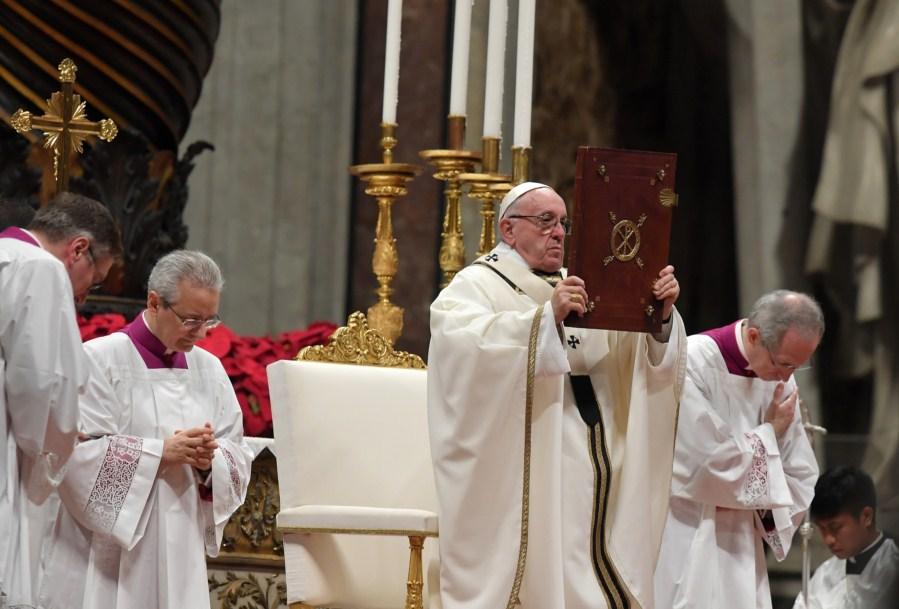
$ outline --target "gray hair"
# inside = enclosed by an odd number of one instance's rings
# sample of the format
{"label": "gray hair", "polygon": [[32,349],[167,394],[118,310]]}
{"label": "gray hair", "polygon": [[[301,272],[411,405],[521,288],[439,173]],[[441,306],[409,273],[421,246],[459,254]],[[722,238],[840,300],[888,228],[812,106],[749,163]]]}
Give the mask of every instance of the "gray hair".
{"label": "gray hair", "polygon": [[787,290],[776,290],[762,296],[756,301],[748,318],[749,326],[758,329],[764,346],[770,350],[778,348],[787,330],[792,329],[805,337],[821,339],[825,330],[824,316],[820,306],[815,299],[806,294]]}
{"label": "gray hair", "polygon": [[101,257],[108,255],[118,257],[123,253],[123,247],[120,232],[116,222],[111,213],[103,204],[86,196],[69,192],[58,193],[44,208],[37,211],[27,228],[43,233],[53,243],[70,240],[82,236],[90,240],[94,255]]}
{"label": "gray hair", "polygon": [[150,274],[148,282],[148,290],[156,292],[166,303],[173,304],[177,302],[179,297],[179,286],[183,280],[195,287],[209,289],[220,292],[225,284],[219,267],[210,257],[200,251],[190,250],[175,250],[162,257],[153,268]]}

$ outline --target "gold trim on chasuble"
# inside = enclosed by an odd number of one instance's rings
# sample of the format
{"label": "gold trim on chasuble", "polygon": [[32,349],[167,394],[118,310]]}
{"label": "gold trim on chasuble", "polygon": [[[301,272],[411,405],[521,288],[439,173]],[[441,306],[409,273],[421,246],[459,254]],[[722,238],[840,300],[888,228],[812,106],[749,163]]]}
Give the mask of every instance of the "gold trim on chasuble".
{"label": "gold trim on chasuble", "polygon": [[605,439],[605,428],[600,408],[598,410],[599,422],[589,429],[590,458],[595,472],[594,491],[594,501],[591,534],[593,541],[591,549],[591,556],[597,580],[604,595],[609,609],[629,609],[630,605],[626,589],[608,553],[606,546],[606,517],[611,484],[611,466]]}
{"label": "gold trim on chasuble", "polygon": [[515,575],[506,608],[511,609],[521,605],[519,594],[525,570],[528,542],[529,508],[531,446],[531,436],[533,401],[533,395],[536,359],[536,351],[538,332],[543,311],[542,305],[536,309],[532,323],[529,337],[526,388],[526,394],[524,436],[523,476],[520,545]]}

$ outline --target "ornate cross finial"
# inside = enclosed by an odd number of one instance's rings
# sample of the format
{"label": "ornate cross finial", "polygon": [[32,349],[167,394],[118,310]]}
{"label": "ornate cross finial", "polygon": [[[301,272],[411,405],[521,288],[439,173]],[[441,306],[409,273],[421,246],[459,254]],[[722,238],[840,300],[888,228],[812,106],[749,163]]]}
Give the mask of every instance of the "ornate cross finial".
{"label": "ornate cross finial", "polygon": [[70,154],[82,152],[82,143],[87,136],[94,135],[105,141],[111,141],[117,134],[117,127],[111,119],[104,119],[98,122],[92,122],[86,119],[86,102],[82,101],[80,95],[74,94],[73,89],[77,67],[71,59],[66,58],[58,66],[60,74],[61,90],[53,93],[47,101],[47,112],[38,118],[27,111],[20,109],[13,114],[10,121],[12,127],[19,133],[25,133],[33,129],[38,129],[44,132],[45,138],[44,147],[54,151],[54,175],[56,179],[56,193],[68,190]]}

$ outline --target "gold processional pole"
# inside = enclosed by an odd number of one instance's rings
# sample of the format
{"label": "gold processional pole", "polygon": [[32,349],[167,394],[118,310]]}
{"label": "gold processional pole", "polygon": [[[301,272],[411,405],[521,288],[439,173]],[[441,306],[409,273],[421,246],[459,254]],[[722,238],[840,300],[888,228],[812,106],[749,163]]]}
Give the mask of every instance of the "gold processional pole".
{"label": "gold processional pole", "polygon": [[[802,573],[801,592],[804,605],[808,607],[808,589],[811,567],[811,558],[809,548],[809,543],[813,533],[813,527],[811,523],[810,511],[806,510],[803,522],[799,529],[800,534],[802,541]],[[804,402],[800,399],[799,401],[800,411],[803,421],[803,426],[810,444],[813,450],[815,445],[815,434],[819,432],[822,436],[827,434],[827,429],[813,424],[810,417],[808,410]]]}
{"label": "gold processional pole", "polygon": [[482,137],[483,150],[481,172],[475,173],[463,173],[458,176],[461,181],[469,185],[469,197],[481,202],[480,212],[482,219],[482,226],[477,256],[482,256],[490,252],[496,244],[495,226],[496,202],[502,199],[504,195],[502,187],[492,188],[496,186],[510,183],[511,176],[498,174],[500,137]]}
{"label": "gold processional pole", "polygon": [[377,291],[378,302],[367,310],[369,324],[393,344],[403,331],[403,309],[390,301],[393,289],[390,285],[398,270],[398,254],[392,228],[391,208],[396,198],[407,195],[406,185],[422,170],[418,166],[402,163],[394,163],[392,150],[398,141],[395,136],[397,125],[393,123],[381,123],[381,146],[383,150],[383,163],[353,165],[349,171],[366,183],[365,193],[375,198],[378,204],[378,217],[376,222],[372,267],[379,284]]}
{"label": "gold processional pole", "polygon": [[21,135],[35,128],[43,131],[45,136],[44,147],[53,150],[54,157],[54,174],[56,182],[56,193],[68,191],[70,158],[72,154],[81,153],[83,148],[83,141],[89,136],[96,136],[105,141],[111,141],[117,136],[117,127],[112,119],[104,119],[98,122],[92,122],[86,119],[86,102],[82,101],[80,96],[73,92],[77,68],[72,59],[64,58],[58,67],[61,90],[53,93],[47,101],[46,113],[42,116],[37,117],[22,109],[17,110],[10,119],[11,126]]}
{"label": "gold processional pole", "polygon": [[471,151],[463,150],[466,121],[465,115],[451,115],[447,117],[448,137],[447,149],[422,150],[419,155],[435,167],[434,177],[445,182],[444,196],[445,200],[445,210],[439,255],[439,264],[442,274],[440,288],[446,287],[453,278],[465,265],[465,255],[460,204],[461,197],[460,174],[473,172],[475,166],[481,159],[480,155]]}

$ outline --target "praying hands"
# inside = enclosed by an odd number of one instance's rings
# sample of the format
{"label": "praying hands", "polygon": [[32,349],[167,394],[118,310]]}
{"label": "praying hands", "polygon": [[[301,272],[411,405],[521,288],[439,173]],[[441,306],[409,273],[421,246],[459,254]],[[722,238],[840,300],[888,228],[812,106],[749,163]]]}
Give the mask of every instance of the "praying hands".
{"label": "praying hands", "polygon": [[177,430],[173,436],[164,440],[162,462],[168,464],[185,464],[190,465],[201,471],[209,470],[215,450],[218,446],[210,423],[207,422],[203,427],[197,427],[185,430]]}

